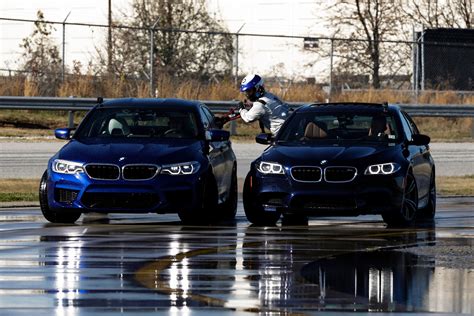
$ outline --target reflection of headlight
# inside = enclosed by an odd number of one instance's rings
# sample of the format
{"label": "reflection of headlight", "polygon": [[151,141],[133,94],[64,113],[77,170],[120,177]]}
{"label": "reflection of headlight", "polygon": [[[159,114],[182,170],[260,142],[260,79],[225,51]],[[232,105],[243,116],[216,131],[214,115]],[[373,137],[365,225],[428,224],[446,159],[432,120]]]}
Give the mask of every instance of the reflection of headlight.
{"label": "reflection of headlight", "polygon": [[162,174],[177,175],[188,175],[196,173],[199,169],[200,168],[200,164],[195,161],[191,161],[193,162],[187,162],[183,163],[166,165],[162,166],[161,172]]}
{"label": "reflection of headlight", "polygon": [[57,159],[53,161],[52,166],[52,170],[57,173],[68,174],[81,173],[84,171],[82,163],[75,162],[71,161]]}
{"label": "reflection of headlight", "polygon": [[257,169],[260,173],[265,174],[284,174],[284,170],[282,165],[277,163],[267,162],[266,162],[263,161],[258,164]]}
{"label": "reflection of headlight", "polygon": [[400,169],[400,165],[396,163],[385,163],[383,164],[376,164],[368,166],[364,173],[366,175],[387,175],[392,174],[396,172]]}

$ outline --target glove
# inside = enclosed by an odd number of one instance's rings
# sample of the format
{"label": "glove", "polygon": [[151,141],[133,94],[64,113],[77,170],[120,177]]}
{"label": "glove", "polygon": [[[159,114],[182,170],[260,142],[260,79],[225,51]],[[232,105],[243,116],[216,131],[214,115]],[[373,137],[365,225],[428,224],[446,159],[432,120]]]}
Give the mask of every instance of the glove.
{"label": "glove", "polygon": [[241,110],[246,109],[244,102],[240,101],[238,104],[238,111],[240,114]]}

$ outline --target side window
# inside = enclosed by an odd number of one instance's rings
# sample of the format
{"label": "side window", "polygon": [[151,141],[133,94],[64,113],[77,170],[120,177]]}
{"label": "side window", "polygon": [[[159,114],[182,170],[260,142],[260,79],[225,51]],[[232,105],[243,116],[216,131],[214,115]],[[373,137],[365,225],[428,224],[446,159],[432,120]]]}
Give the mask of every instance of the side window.
{"label": "side window", "polygon": [[211,111],[207,107],[203,106],[202,105],[202,109],[204,113],[208,119],[210,123],[210,127],[213,128],[215,128],[216,127],[214,123],[214,116]]}
{"label": "side window", "polygon": [[419,131],[415,123],[409,115],[405,113],[403,113],[407,120],[410,125],[411,129],[414,135],[415,134],[419,134]]}
{"label": "side window", "polygon": [[200,112],[201,120],[205,129],[207,130],[207,129],[211,128],[211,122],[209,118],[206,114],[203,107],[200,107]]}
{"label": "side window", "polygon": [[410,122],[407,118],[405,114],[406,113],[401,112],[401,116],[400,116],[403,128],[404,131],[408,140],[412,140],[413,136],[412,138],[413,133],[412,128]]}

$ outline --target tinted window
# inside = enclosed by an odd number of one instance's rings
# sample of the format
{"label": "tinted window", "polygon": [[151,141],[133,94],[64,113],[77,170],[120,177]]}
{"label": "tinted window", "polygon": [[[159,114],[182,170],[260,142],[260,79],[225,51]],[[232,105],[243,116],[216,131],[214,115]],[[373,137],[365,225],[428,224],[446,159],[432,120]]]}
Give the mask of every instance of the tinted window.
{"label": "tinted window", "polygon": [[415,123],[412,119],[406,112],[402,112],[404,116],[407,120],[411,130],[413,134],[419,134],[419,131]]}
{"label": "tinted window", "polygon": [[348,140],[369,141],[384,142],[398,140],[399,134],[394,118],[389,114],[380,112],[360,113],[350,113],[338,112],[330,113],[326,112],[318,113],[296,113],[281,132],[278,138],[278,141],[300,142],[334,140]]}
{"label": "tinted window", "polygon": [[406,113],[401,112],[401,120],[403,128],[407,138],[407,140],[412,140],[413,136],[412,138],[413,132],[412,127],[405,114]]}
{"label": "tinted window", "polygon": [[83,123],[75,135],[75,138],[92,138],[96,137],[105,138],[141,138],[145,137],[162,138],[195,138],[198,134],[198,130],[194,113],[190,112],[157,109],[131,108],[100,108],[93,111]]}
{"label": "tinted window", "polygon": [[200,111],[201,115],[201,119],[204,126],[204,128],[208,129],[213,127],[212,121],[213,123],[213,117],[209,110],[204,106],[201,106]]}

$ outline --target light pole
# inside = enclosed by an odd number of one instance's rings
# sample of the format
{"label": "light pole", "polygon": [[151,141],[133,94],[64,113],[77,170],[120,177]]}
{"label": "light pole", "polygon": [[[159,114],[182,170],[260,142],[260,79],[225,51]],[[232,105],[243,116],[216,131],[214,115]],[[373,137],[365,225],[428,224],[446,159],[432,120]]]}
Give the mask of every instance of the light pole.
{"label": "light pole", "polygon": [[238,81],[239,63],[238,59],[239,51],[239,34],[242,29],[245,25],[245,22],[238,30],[236,33],[236,44],[235,63],[235,76],[234,78],[235,84],[237,87]]}
{"label": "light pole", "polygon": [[154,30],[156,26],[159,21],[159,19],[157,19],[150,29],[150,67],[149,71],[150,71],[149,75],[150,79],[150,97],[156,97],[154,91],[154,79],[153,75],[154,67]]}
{"label": "light pole", "polygon": [[112,15],[111,0],[108,0],[108,41],[107,45],[108,61],[108,68],[109,76],[112,72]]}
{"label": "light pole", "polygon": [[63,41],[62,42],[62,82],[64,82],[65,76],[65,33],[66,21],[68,18],[71,12],[71,10],[67,15],[63,21],[62,26],[63,24],[63,32],[62,37]]}

